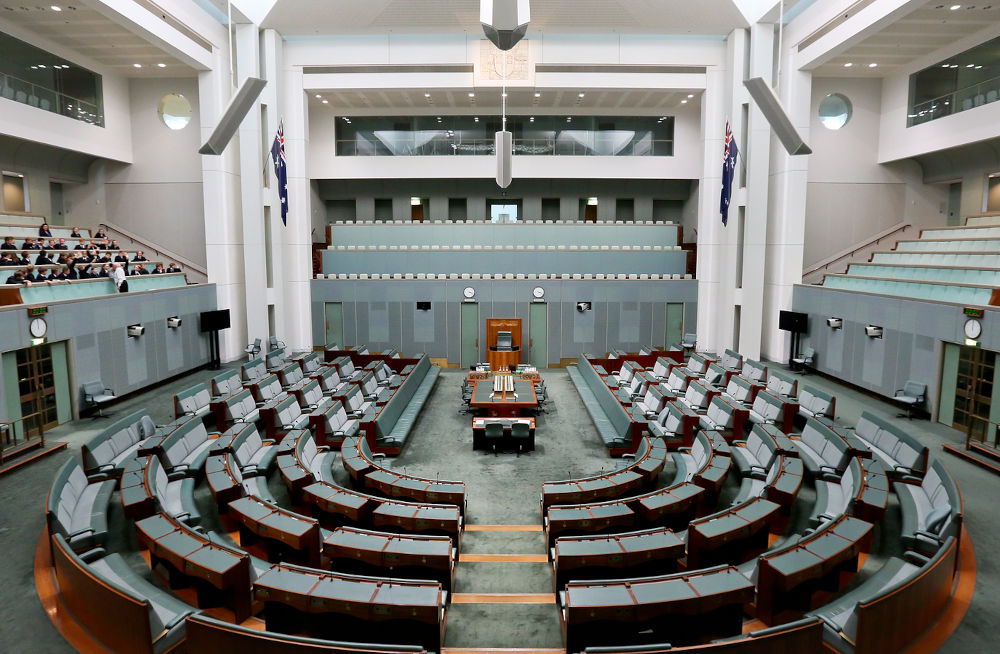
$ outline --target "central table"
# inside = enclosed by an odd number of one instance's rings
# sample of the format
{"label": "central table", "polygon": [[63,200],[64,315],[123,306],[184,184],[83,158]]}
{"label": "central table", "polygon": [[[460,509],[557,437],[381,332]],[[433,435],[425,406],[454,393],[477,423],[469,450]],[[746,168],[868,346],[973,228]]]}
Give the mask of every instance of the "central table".
{"label": "central table", "polygon": [[476,380],[470,406],[477,409],[486,409],[488,417],[519,417],[523,409],[535,409],[539,406],[533,384],[529,381],[514,377],[514,392],[493,392],[493,379]]}

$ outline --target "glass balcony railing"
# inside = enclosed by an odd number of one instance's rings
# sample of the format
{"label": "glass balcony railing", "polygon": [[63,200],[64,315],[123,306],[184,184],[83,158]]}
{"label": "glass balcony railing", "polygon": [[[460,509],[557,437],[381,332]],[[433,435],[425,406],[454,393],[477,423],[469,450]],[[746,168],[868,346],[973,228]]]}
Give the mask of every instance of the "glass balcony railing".
{"label": "glass balcony railing", "polygon": [[[354,139],[336,141],[337,156],[408,156],[493,155],[495,151],[494,139],[464,139],[442,135],[429,138],[413,132],[396,135],[390,140],[383,138],[369,138],[359,133]],[[565,138],[532,138],[513,139],[513,155],[568,156],[673,156],[673,140],[633,139],[602,138],[592,134],[590,138],[580,140]]]}
{"label": "glass balcony railing", "polygon": [[907,126],[919,125],[933,120],[988,104],[1000,100],[1000,77],[995,77],[915,105],[911,109],[907,117]]}
{"label": "glass balcony railing", "polygon": [[104,123],[103,111],[99,106],[39,85],[31,83],[9,74],[0,73],[0,97],[12,100],[81,121],[103,127]]}

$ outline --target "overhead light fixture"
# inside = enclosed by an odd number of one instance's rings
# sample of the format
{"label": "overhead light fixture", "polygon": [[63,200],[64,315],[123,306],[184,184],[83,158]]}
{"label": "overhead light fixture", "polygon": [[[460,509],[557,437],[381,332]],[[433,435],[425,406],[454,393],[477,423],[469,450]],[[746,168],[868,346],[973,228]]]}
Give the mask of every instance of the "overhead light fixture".
{"label": "overhead light fixture", "polygon": [[504,98],[508,97],[508,94],[505,92],[503,92],[501,97]]}
{"label": "overhead light fixture", "polygon": [[57,12],[61,12],[62,10],[63,9],[59,6],[53,5],[49,8],[53,11]]}
{"label": "overhead light fixture", "polygon": [[687,98],[692,99],[690,98],[694,98],[694,94],[689,94],[688,93]]}
{"label": "overhead light fixture", "polygon": [[571,117],[567,117],[566,120],[567,123],[571,122],[572,118]]}
{"label": "overhead light fixture", "polygon": [[157,67],[161,68],[165,68],[166,66],[166,64],[164,63],[159,63],[158,62]]}
{"label": "overhead light fixture", "polygon": [[828,326],[833,329],[841,329],[843,325],[843,319],[838,317],[829,317],[827,321]]}
{"label": "overhead light fixture", "polygon": [[957,10],[961,8],[961,5],[959,4],[955,4],[950,7],[950,10],[953,11]]}
{"label": "overhead light fixture", "polygon": [[980,65],[976,65],[975,68],[977,70],[981,69],[984,66]]}
{"label": "overhead light fixture", "polygon": [[879,65],[878,64],[873,62],[868,65],[869,68],[875,68]]}
{"label": "overhead light fixture", "polygon": [[479,117],[477,116],[478,117],[474,117],[474,122],[479,122]]}
{"label": "overhead light fixture", "polygon": [[535,98],[540,98],[541,94],[540,92],[535,92],[534,95]]}
{"label": "overhead light fixture", "polygon": [[42,64],[40,64],[39,63],[38,68],[43,69],[47,68],[46,67],[46,65]]}
{"label": "overhead light fixture", "polygon": [[442,122],[442,117],[438,117],[436,118],[437,122]]}
{"label": "overhead light fixture", "polygon": [[469,98],[475,98],[475,93],[473,92],[469,92],[468,95]]}
{"label": "overhead light fixture", "polygon": [[133,67],[139,69],[137,68],[142,68],[142,64],[138,63],[134,63],[133,66]]}
{"label": "overhead light fixture", "polygon": [[585,97],[585,93],[582,92],[578,94],[579,99],[580,98],[584,98]]}
{"label": "overhead light fixture", "polygon": [[965,66],[967,67],[965,68],[974,68],[975,66],[975,64],[969,64]]}
{"label": "overhead light fixture", "polygon": [[528,0],[480,0],[480,22],[484,33],[488,40],[502,51],[509,51],[523,38],[530,22],[530,9]]}
{"label": "overhead light fixture", "polygon": [[687,103],[687,99],[682,99],[681,102],[681,104],[685,104]]}
{"label": "overhead light fixture", "polygon": [[881,339],[883,336],[883,328],[880,326],[871,325],[867,325],[865,328],[866,335],[871,338],[876,338]]}
{"label": "overhead light fixture", "polygon": [[529,117],[529,122],[534,122],[535,118],[532,116],[533,117]]}
{"label": "overhead light fixture", "polygon": [[322,99],[322,96],[320,94],[316,94],[315,97],[315,98],[320,99]]}
{"label": "overhead light fixture", "polygon": [[844,64],[845,69],[846,68],[849,68],[853,66],[853,62],[848,62]]}
{"label": "overhead light fixture", "polygon": [[325,99],[323,101],[322,99],[322,104],[329,104],[329,101]]}

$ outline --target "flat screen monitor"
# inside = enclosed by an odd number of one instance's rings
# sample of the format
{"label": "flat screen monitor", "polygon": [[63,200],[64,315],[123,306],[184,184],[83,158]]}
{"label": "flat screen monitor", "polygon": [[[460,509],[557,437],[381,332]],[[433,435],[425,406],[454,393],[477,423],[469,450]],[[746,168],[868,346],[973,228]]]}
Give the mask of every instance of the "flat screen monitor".
{"label": "flat screen monitor", "polygon": [[497,351],[511,351],[512,347],[512,333],[509,331],[497,331]]}
{"label": "flat screen monitor", "polygon": [[208,311],[200,313],[200,332],[208,332],[221,330],[230,328],[230,313],[227,308],[222,310]]}
{"label": "flat screen monitor", "polygon": [[779,311],[779,329],[795,333],[805,333],[807,329],[808,314],[804,313],[788,311]]}
{"label": "flat screen monitor", "polygon": [[431,302],[427,301],[417,301],[416,306],[417,310],[422,311],[429,311],[431,308]]}

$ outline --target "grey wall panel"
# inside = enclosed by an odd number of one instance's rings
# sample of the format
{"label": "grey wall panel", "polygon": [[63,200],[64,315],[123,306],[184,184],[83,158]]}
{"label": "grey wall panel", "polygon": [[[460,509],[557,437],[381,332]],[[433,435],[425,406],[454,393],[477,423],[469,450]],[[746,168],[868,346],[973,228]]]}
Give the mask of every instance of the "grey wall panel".
{"label": "grey wall panel", "polygon": [[[135,391],[207,362],[207,338],[197,331],[198,313],[217,308],[215,286],[208,284],[144,293],[125,294],[51,304],[46,319],[49,326],[47,342],[68,341],[70,378],[78,387],[69,389],[75,403],[79,401],[78,386],[87,381],[101,379],[119,395]],[[27,313],[22,306],[0,308],[0,350],[9,351],[31,346],[27,330]],[[125,326],[142,321],[148,327],[144,336],[137,339],[127,339]],[[165,318],[175,315],[182,317],[182,327],[172,331],[176,341],[167,341]],[[165,349],[175,365],[165,365]]]}
{"label": "grey wall panel", "polygon": [[[363,343],[373,347],[396,346],[406,353],[422,352],[454,362],[460,360],[460,308],[465,287],[473,287],[480,312],[480,344],[486,344],[485,319],[491,317],[522,317],[522,342],[527,344],[529,307],[535,286],[545,289],[544,299],[548,305],[548,363],[578,356],[582,352],[605,352],[610,346],[632,351],[663,336],[652,332],[657,321],[652,317],[665,314],[665,302],[684,302],[690,316],[695,315],[697,304],[697,282],[692,280],[664,281],[532,280],[322,280],[312,281],[314,344],[321,345],[325,337],[323,315],[325,302],[344,302],[345,340],[348,344]],[[369,337],[371,307],[387,302],[389,343],[378,342]],[[432,301],[432,309],[421,328],[416,324],[415,301]],[[619,305],[623,301],[631,307],[624,317],[628,341],[620,338],[622,315]],[[578,300],[592,301],[592,311],[581,314],[575,310]],[[609,299],[614,306],[610,310],[612,328],[609,332]],[[397,314],[392,308],[393,303],[401,308]],[[658,323],[662,332],[664,317]]]}
{"label": "grey wall panel", "polygon": [[[964,343],[963,328],[965,318],[962,305],[864,294],[812,286],[799,285],[793,290],[793,308],[809,314],[809,333],[803,338],[803,346],[812,345],[817,351],[816,366],[820,370],[889,398],[909,379],[928,384],[928,407],[935,413],[939,404],[941,354],[944,342]],[[984,307],[983,329],[979,347],[1000,352],[1000,311]],[[883,339],[870,339],[863,332],[868,323],[885,327]],[[831,330],[825,320],[834,316],[844,318],[843,330]]]}

